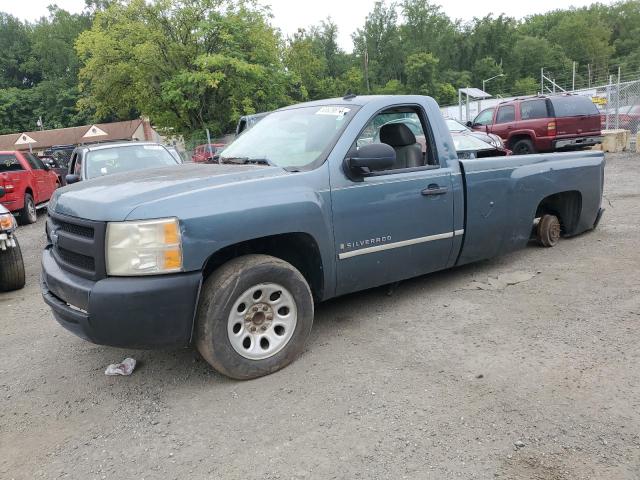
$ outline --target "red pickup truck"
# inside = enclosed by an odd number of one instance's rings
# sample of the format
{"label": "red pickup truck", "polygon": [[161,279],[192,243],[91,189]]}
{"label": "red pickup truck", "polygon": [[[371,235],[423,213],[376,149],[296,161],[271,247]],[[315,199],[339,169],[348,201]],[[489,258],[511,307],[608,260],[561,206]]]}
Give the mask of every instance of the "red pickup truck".
{"label": "red pickup truck", "polygon": [[506,146],[516,154],[527,154],[585,147],[595,145],[602,142],[600,113],[589,97],[574,95],[558,95],[521,98],[503,102],[496,106],[484,110],[468,125],[475,130],[498,135],[504,140]]}
{"label": "red pickup truck", "polygon": [[34,155],[26,152],[12,151],[0,151],[0,185],[5,193],[0,202],[3,205],[17,216],[20,223],[25,224],[35,223],[37,219],[37,209],[44,208],[55,190],[60,184],[58,177],[50,168]]}
{"label": "red pickup truck", "polygon": [[192,161],[195,163],[207,163],[212,161],[214,156],[222,150],[226,145],[221,143],[213,143],[211,144],[206,144],[197,146],[194,150],[192,157]]}

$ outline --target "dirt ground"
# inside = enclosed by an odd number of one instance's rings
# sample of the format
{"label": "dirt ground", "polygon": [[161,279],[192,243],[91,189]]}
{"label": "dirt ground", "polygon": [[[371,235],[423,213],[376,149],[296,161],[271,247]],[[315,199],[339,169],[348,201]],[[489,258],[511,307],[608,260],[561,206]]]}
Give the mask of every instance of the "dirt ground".
{"label": "dirt ground", "polygon": [[[563,242],[551,250],[534,246],[500,258],[402,283],[391,297],[384,288],[347,296],[319,306],[312,336],[302,357],[283,371],[255,381],[237,382],[218,375],[192,351],[130,351],[92,345],[66,332],[53,319],[39,292],[39,256],[44,243],[44,218],[18,232],[27,265],[27,288],[0,296],[0,479],[72,478],[77,479],[311,479],[639,479],[640,470],[640,155],[621,154],[607,156],[605,214],[598,230]],[[106,365],[133,355],[140,363],[131,377],[105,377]],[[513,273],[528,280],[507,287],[489,279]]]}

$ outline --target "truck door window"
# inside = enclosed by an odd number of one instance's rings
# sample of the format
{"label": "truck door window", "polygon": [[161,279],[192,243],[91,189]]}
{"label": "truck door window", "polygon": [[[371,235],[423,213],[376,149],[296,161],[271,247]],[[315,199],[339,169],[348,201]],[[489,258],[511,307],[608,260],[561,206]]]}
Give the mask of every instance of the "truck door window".
{"label": "truck door window", "polygon": [[25,153],[22,155],[24,155],[33,170],[43,170],[45,169],[44,165],[41,160],[34,156],[33,154],[29,153]]}
{"label": "truck door window", "polygon": [[82,176],[82,155],[78,153],[75,156],[73,171],[74,174],[80,177]]}
{"label": "truck door window", "polygon": [[496,124],[508,123],[515,121],[515,107],[512,105],[506,105],[508,106],[503,106],[499,108],[496,118]]}
{"label": "truck door window", "polygon": [[0,154],[0,172],[17,171],[24,170],[21,164],[15,155],[11,154]]}
{"label": "truck door window", "polygon": [[388,170],[394,170],[419,167],[438,166],[432,144],[416,107],[397,107],[380,112],[374,116],[360,134],[355,143],[353,148],[359,148],[365,145],[375,143],[385,143],[393,147],[396,153],[396,164]]}
{"label": "truck door window", "polygon": [[521,120],[545,118],[549,117],[546,100],[542,99],[539,99],[522,102],[520,105],[521,116]]}
{"label": "truck door window", "polygon": [[493,123],[493,118],[494,110],[495,109],[491,108],[483,111],[474,119],[473,124],[476,125],[489,125]]}

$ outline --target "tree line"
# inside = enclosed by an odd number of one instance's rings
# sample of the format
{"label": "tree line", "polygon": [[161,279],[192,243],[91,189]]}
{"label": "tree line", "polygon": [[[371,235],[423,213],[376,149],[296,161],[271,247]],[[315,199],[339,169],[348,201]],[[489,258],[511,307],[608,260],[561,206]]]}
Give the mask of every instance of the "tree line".
{"label": "tree line", "polygon": [[482,81],[494,77],[485,87],[489,93],[533,94],[540,90],[540,68],[561,81],[570,77],[575,61],[578,84],[604,82],[614,66],[621,66],[625,72],[640,72],[640,0],[553,11],[519,20],[492,14],[466,22],[449,18],[439,6],[426,0],[377,1],[361,27],[352,34],[353,52],[344,52],[337,43],[338,28],[331,18],[299,30],[287,39],[274,27],[269,9],[252,0],[87,0],[84,13],[72,14],[53,5],[48,16],[30,24],[0,12],[0,134],[33,130],[40,116],[46,129],[148,116],[159,129],[190,137],[208,127],[215,136],[230,131],[241,115],[266,111],[297,102],[354,93],[389,94],[411,93],[432,95],[442,104],[456,103],[458,87],[482,87]]}

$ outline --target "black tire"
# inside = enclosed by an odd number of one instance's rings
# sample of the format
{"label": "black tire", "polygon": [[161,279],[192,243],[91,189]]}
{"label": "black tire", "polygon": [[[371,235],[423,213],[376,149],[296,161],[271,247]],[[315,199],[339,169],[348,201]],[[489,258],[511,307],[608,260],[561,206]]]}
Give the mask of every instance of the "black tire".
{"label": "black tire", "polygon": [[561,233],[561,226],[559,220],[555,215],[546,214],[541,217],[537,227],[536,234],[538,243],[542,246],[547,248],[555,246],[559,241]]}
{"label": "black tire", "polygon": [[[195,344],[199,352],[214,369],[231,378],[243,380],[264,376],[281,369],[296,359],[301,353],[312,327],[314,314],[313,297],[307,282],[301,273],[287,262],[271,256],[253,254],[236,258],[223,265],[205,281],[201,292],[196,320]],[[228,324],[231,311],[238,298],[254,286],[270,282],[276,283],[286,289],[292,295],[297,311],[297,321],[292,335],[283,348],[266,359],[254,360],[246,358],[238,353],[231,344],[228,333]]]}
{"label": "black tire", "polygon": [[20,247],[16,238],[14,238],[17,247],[9,247],[5,250],[0,250],[0,291],[4,292],[21,289],[25,286],[25,270]]}
{"label": "black tire", "polygon": [[26,192],[24,200],[24,207],[19,212],[18,220],[21,225],[26,225],[35,223],[37,220],[37,214],[34,200],[31,194],[27,193]]}
{"label": "black tire", "polygon": [[537,152],[531,140],[527,139],[520,139],[514,143],[511,149],[514,155],[535,154]]}

